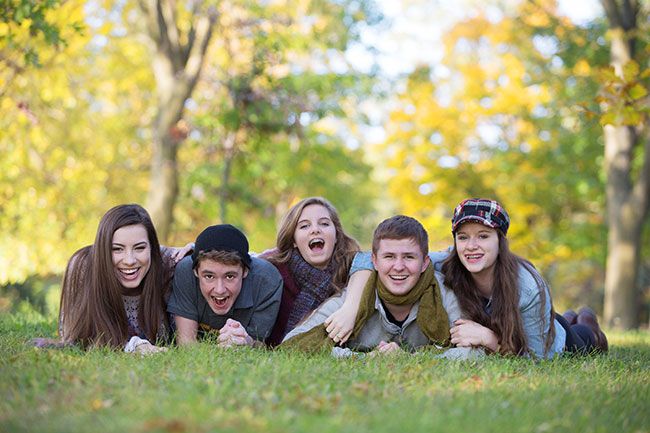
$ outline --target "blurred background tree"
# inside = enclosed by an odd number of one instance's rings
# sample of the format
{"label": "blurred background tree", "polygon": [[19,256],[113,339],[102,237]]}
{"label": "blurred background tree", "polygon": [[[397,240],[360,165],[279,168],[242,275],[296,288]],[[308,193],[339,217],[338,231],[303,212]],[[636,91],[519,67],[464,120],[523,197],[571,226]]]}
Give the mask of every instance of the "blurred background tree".
{"label": "blurred background tree", "polygon": [[[450,245],[449,223],[453,206],[467,196],[490,196],[502,201],[512,216],[512,249],[533,261],[552,284],[558,309],[584,302],[603,312],[607,255],[625,258],[612,244],[613,233],[635,226],[624,238],[636,248],[631,260],[617,265],[628,278],[624,284],[608,271],[607,305],[623,305],[606,312],[609,326],[633,327],[647,319],[650,300],[647,209],[648,155],[648,4],[627,1],[635,20],[617,2],[602,2],[604,10],[588,22],[577,23],[566,16],[555,0],[477,2],[466,0],[450,10],[434,0],[379,1],[361,0],[222,0],[176,2],[167,0],[31,2],[12,0],[0,8],[0,154],[0,311],[30,308],[56,310],[57,282],[70,254],[92,240],[101,214],[120,202],[146,203],[166,244],[179,245],[191,240],[205,225],[228,221],[245,229],[256,252],[273,246],[277,223],[289,207],[304,196],[325,195],[339,208],[346,229],[367,246],[375,224],[397,211],[418,217],[429,230],[433,250]],[[429,55],[428,48],[415,53],[420,63],[405,60],[408,37],[395,38],[397,50],[379,68],[375,62],[383,38],[394,24],[382,18],[382,9],[413,20],[411,38],[426,37],[415,21],[444,30],[439,59]],[[611,142],[602,128],[635,133],[623,153],[622,185],[642,184],[633,195],[608,190],[613,174],[605,149]],[[611,68],[619,35],[631,50],[627,67]]]}

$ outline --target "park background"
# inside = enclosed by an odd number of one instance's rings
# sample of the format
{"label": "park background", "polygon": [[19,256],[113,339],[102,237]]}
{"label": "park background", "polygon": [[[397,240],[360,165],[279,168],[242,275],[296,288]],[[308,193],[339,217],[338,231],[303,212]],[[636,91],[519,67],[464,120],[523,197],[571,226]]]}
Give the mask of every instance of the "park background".
{"label": "park background", "polygon": [[375,224],[396,212],[419,218],[429,231],[432,249],[444,249],[451,243],[450,220],[454,206],[464,197],[492,197],[502,202],[512,217],[510,234],[512,250],[532,261],[551,284],[557,310],[586,304],[594,307],[609,328],[648,327],[650,298],[650,225],[648,219],[650,171],[648,1],[566,1],[304,0],[142,1],[5,0],[0,11],[0,314],[40,314],[51,319],[57,315],[61,276],[70,254],[93,241],[98,222],[105,211],[118,203],[139,202],[151,212],[163,244],[180,246],[191,240],[207,225],[228,221],[245,230],[256,252],[273,246],[278,221],[290,206],[305,196],[324,195],[337,206],[347,231],[367,247]]}

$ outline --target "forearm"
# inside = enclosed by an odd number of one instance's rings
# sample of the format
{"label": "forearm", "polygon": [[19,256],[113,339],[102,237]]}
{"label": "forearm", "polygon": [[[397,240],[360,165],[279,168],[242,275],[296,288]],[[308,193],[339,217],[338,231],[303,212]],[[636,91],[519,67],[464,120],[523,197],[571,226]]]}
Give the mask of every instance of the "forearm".
{"label": "forearm", "polygon": [[358,309],[365,285],[373,272],[369,270],[361,270],[350,276],[347,288],[346,296],[344,302],[344,306],[353,308],[355,313]]}
{"label": "forearm", "polygon": [[177,330],[176,337],[176,342],[179,346],[191,344],[197,341],[198,326],[198,322],[179,316],[175,316],[175,321]]}

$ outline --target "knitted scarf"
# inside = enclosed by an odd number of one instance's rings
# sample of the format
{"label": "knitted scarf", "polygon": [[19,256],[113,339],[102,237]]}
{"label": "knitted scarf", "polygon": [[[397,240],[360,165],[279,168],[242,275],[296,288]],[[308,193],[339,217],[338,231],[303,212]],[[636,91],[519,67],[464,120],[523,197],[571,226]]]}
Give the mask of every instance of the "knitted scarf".
{"label": "knitted scarf", "polygon": [[334,293],[331,284],[334,273],[334,268],[332,259],[325,270],[318,269],[307,263],[295,247],[288,262],[289,269],[300,291],[295,300],[287,322],[286,332],[291,330],[306,316],[318,307],[326,299]]}
{"label": "knitted scarf", "polygon": [[[433,267],[430,263],[410,292],[403,295],[395,295],[388,291],[379,278],[376,270],[371,276],[365,286],[362,295],[359,308],[350,340],[354,340],[359,334],[367,321],[375,311],[375,292],[386,303],[396,305],[404,305],[413,304],[420,300],[416,323],[426,337],[433,343],[445,346],[449,344],[449,335],[448,316],[442,304],[442,297],[434,273]],[[329,350],[334,346],[334,342],[329,338],[324,325],[319,325],[304,333],[297,335],[281,344],[281,347],[309,352],[317,352],[325,349]]]}

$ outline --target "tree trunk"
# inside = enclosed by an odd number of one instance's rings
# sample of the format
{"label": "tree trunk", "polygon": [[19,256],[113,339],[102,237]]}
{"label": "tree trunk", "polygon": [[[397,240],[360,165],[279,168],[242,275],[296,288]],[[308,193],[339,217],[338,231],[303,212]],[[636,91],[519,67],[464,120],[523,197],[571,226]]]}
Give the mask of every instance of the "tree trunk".
{"label": "tree trunk", "polygon": [[[641,247],[640,238],[648,211],[650,168],[650,139],[644,143],[644,161],[636,179],[633,178],[632,167],[635,146],[641,145],[635,127],[623,125],[606,125],[604,129],[605,147],[605,166],[607,177],[606,191],[608,224],[607,266],[606,271],[604,317],[606,326],[622,329],[630,329],[638,327],[639,297],[640,292],[637,283]],[[635,58],[635,34],[639,9],[637,2],[626,0],[620,5],[614,0],[600,0],[609,19],[611,30],[611,63],[617,75],[622,76],[624,65]]]}
{"label": "tree trunk", "polygon": [[183,119],[184,104],[191,95],[197,83],[216,19],[216,13],[212,10],[202,15],[198,10],[201,2],[193,3],[196,7],[189,18],[190,28],[186,35],[182,35],[177,22],[176,2],[172,0],[140,0],[140,7],[145,15],[148,34],[155,45],[156,53],[152,64],[157,86],[157,112],[152,143],[153,147],[149,190],[147,200],[147,205],[157,229],[158,236],[163,243],[167,240],[173,223],[173,210],[179,190],[177,158],[178,148],[187,135],[187,127]]}
{"label": "tree trunk", "polygon": [[228,218],[227,211],[230,192],[230,182],[232,166],[236,150],[236,132],[229,132],[227,135],[223,143],[224,158],[221,184],[219,190],[220,212],[221,223],[228,223]]}
{"label": "tree trunk", "polygon": [[632,329],[638,327],[639,295],[637,280],[641,249],[640,238],[644,220],[632,193],[631,174],[631,151],[635,141],[634,131],[630,127],[605,125],[605,134],[607,181],[606,189],[608,218],[608,250],[606,268],[604,318],[607,326],[622,329]]}

